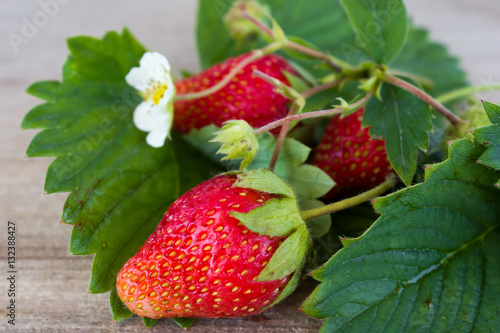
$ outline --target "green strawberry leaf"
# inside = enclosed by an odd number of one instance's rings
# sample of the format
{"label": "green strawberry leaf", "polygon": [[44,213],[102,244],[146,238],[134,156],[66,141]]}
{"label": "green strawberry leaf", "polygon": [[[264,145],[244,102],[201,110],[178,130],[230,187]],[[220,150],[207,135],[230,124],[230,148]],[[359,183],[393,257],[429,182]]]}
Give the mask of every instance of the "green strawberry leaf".
{"label": "green strawberry leaf", "polygon": [[426,331],[450,332],[465,331],[485,332],[499,326],[498,301],[500,294],[500,192],[493,184],[500,176],[500,172],[475,162],[486,148],[467,139],[462,139],[451,144],[448,161],[428,167],[425,182],[376,200],[374,206],[381,216],[371,228],[360,237],[349,242],[349,246],[339,251],[323,266],[312,274],[315,278],[322,282],[303,304],[302,310],[312,316],[326,319],[320,332],[393,332]]}
{"label": "green strawberry leaf", "polygon": [[298,270],[300,265],[303,261],[307,253],[309,242],[309,233],[304,223],[294,232],[294,233],[287,237],[285,241],[280,245],[268,263],[261,272],[257,278],[257,281],[267,281],[281,279]]}
{"label": "green strawberry leaf", "polygon": [[264,311],[267,309],[272,307],[280,302],[294,292],[297,287],[301,281],[304,274],[304,270],[308,261],[309,257],[312,253],[313,249],[312,248],[311,240],[309,237],[307,247],[308,251],[299,265],[298,269],[294,272],[292,277],[276,299],[270,304],[263,309]]}
{"label": "green strawberry leaf", "polygon": [[478,162],[487,166],[500,170],[500,106],[486,101],[484,101],[483,106],[492,125],[488,126],[472,131],[472,133],[476,139],[489,148],[480,156]]}
{"label": "green strawberry leaf", "polygon": [[176,322],[179,326],[185,330],[189,329],[193,324],[196,320],[196,318],[172,318],[173,321]]}
{"label": "green strawberry leaf", "polygon": [[128,318],[134,314],[125,306],[125,305],[121,300],[118,295],[116,289],[112,289],[110,293],[110,306],[112,314],[113,319],[115,322],[119,322],[124,320]]}
{"label": "green strawberry leaf", "polygon": [[363,119],[363,126],[370,126],[370,134],[376,137],[380,137],[386,140],[386,150],[390,161],[394,169],[406,185],[411,185],[416,168],[418,151],[419,148],[424,151],[428,148],[429,142],[428,132],[432,132],[432,112],[427,104],[414,95],[398,87],[385,84],[382,88],[381,93],[382,101],[374,98],[369,101],[365,109]]}
{"label": "green strawberry leaf", "polygon": [[252,231],[261,234],[271,236],[279,236],[281,237],[288,236],[304,223],[303,222],[296,205],[296,200],[293,198],[286,198],[280,199],[276,198],[270,200],[264,205],[253,210],[247,213],[232,212],[231,215],[237,219]]}
{"label": "green strawberry leaf", "polygon": [[152,327],[157,323],[158,319],[154,319],[146,317],[143,317],[142,319],[145,326],[145,327],[150,328]]}
{"label": "green strawberry leaf", "polygon": [[[282,301],[285,298],[292,294],[300,283],[303,273],[302,269],[300,268],[294,272],[292,277],[275,300],[264,309],[270,308]],[[299,266],[299,267],[303,267],[305,265],[307,257],[304,257],[303,261]]]}
{"label": "green strawberry leaf", "polygon": [[[67,40],[71,53],[64,67],[62,82],[45,81],[33,84],[27,91],[47,101],[31,110],[24,119],[22,128],[43,128],[33,139],[27,151],[27,156],[52,156],[57,157],[48,168],[45,186],[46,193],[71,192],[64,207],[62,222],[74,225],[69,251],[77,255],[95,254],[93,262],[89,291],[93,293],[101,293],[114,290],[117,273],[124,263],[134,254],[156,227],[167,208],[178,196],[221,170],[176,134],[160,149],[151,148],[145,142],[145,133],[135,129],[132,120],[133,111],[140,100],[135,91],[126,84],[124,78],[131,68],[137,65],[145,49],[125,29],[122,34],[108,32],[102,40],[89,37],[77,37]],[[110,299],[114,317],[117,321],[129,315],[117,302],[113,294]]]}
{"label": "green strawberry leaf", "polygon": [[255,169],[247,171],[243,174],[238,174],[238,179],[233,185],[233,187],[237,187],[250,188],[263,192],[281,195],[290,198],[295,198],[295,195],[292,189],[277,175],[269,170],[263,169]]}
{"label": "green strawberry leaf", "polygon": [[379,63],[387,64],[393,61],[397,57],[404,45],[408,35],[409,23],[405,6],[401,0],[340,0],[348,16],[358,39],[362,43],[364,51],[368,53],[372,59]]}

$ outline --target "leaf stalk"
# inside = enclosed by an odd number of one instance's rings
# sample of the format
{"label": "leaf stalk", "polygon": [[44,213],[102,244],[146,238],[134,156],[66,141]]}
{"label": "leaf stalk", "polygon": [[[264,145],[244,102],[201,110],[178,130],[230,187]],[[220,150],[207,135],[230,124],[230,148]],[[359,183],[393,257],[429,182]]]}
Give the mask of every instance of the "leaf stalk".
{"label": "leaf stalk", "polygon": [[259,128],[255,130],[255,134],[258,135],[284,125],[292,122],[297,121],[335,115],[343,113],[350,110],[356,109],[356,110],[365,105],[368,101],[373,95],[375,91],[369,91],[368,93],[355,103],[349,105],[349,107],[339,107],[325,110],[315,111],[302,114],[291,115],[268,124]]}
{"label": "leaf stalk", "polygon": [[390,174],[384,182],[378,186],[366,192],[360,194],[356,196],[327,205],[320,207],[304,211],[301,212],[301,217],[304,221],[316,218],[321,216],[330,214],[353,207],[371,199],[384,193],[390,189],[394,186],[396,181],[396,177],[394,174]]}
{"label": "leaf stalk", "polygon": [[424,91],[408,82],[391,75],[383,75],[383,80],[388,83],[398,87],[405,90],[419,98],[431,106],[444,116],[451,123],[458,129],[463,127],[467,125],[467,123],[454,114],[447,108],[442,104]]}
{"label": "leaf stalk", "polygon": [[261,49],[255,50],[247,57],[240,62],[220,81],[216,84],[207,89],[202,90],[198,92],[185,94],[179,94],[175,96],[175,100],[191,100],[200,98],[208,96],[215,93],[226,86],[237,74],[241,70],[246,66],[251,63],[257,60],[266,55],[274,52],[278,50],[284,46],[281,42],[275,42]]}

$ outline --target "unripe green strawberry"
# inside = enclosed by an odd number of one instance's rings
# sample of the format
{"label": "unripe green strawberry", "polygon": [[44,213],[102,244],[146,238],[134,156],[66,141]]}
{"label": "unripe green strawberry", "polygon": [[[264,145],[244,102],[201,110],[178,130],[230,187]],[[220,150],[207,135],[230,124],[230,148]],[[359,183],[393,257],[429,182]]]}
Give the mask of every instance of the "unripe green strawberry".
{"label": "unripe green strawberry", "polygon": [[266,204],[269,200],[281,197],[280,195],[267,193],[253,189],[233,186],[238,179],[236,174],[224,174],[215,177],[197,186],[182,196],[170,206],[156,230],[148,239],[135,256],[130,259],[119,272],[116,285],[118,294],[121,299],[131,311],[141,316],[153,318],[188,317],[203,317],[208,318],[245,316],[259,313],[276,299],[293,276],[287,272],[281,279],[260,282],[257,278],[269,262],[278,248],[287,237],[271,237],[251,231],[239,220],[232,216],[234,212],[247,213]]}
{"label": "unripe green strawberry", "polygon": [[385,151],[385,141],[371,138],[369,134],[369,128],[361,126],[364,108],[361,108],[352,114],[342,118],[337,114],[328,124],[319,143],[314,152],[312,163],[322,169],[336,182],[336,186],[327,194],[326,198],[332,198],[340,192],[353,192],[373,187],[383,182],[388,174],[394,172]]}
{"label": "unripe green strawberry", "polygon": [[[286,116],[288,112],[287,104],[290,100],[276,92],[273,86],[252,74],[255,68],[275,78],[288,85],[290,84],[283,72],[285,71],[295,74],[295,70],[281,57],[272,54],[263,57],[247,65],[223,88],[211,95],[193,100],[179,100],[174,103],[174,129],[187,135],[192,129],[198,129],[211,124],[221,127],[224,122],[229,120],[240,119],[246,120],[252,127],[257,128]],[[177,94],[184,94],[196,92],[209,88],[221,81],[237,64],[251,54],[245,54],[227,60],[191,77],[177,81],[175,85]]]}

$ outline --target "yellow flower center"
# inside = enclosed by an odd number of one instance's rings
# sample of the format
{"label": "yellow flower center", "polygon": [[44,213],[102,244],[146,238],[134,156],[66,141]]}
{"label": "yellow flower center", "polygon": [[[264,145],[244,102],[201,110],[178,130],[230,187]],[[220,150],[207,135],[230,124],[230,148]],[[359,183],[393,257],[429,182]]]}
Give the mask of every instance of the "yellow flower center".
{"label": "yellow flower center", "polygon": [[152,90],[148,89],[146,93],[140,95],[142,95],[145,101],[151,98],[154,104],[158,105],[160,101],[163,97],[168,87],[166,84],[157,84]]}

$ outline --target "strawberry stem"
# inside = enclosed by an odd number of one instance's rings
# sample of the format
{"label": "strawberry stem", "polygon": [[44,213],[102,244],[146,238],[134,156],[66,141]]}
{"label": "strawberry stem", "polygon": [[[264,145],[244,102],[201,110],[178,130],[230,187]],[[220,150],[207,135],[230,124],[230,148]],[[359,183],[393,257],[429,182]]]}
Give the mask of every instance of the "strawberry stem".
{"label": "strawberry stem", "polygon": [[304,211],[301,212],[301,217],[304,221],[316,218],[325,215],[330,214],[353,207],[371,199],[384,193],[393,187],[396,181],[396,177],[394,174],[390,174],[384,182],[378,186],[368,191],[353,197],[327,205],[320,207]]}
{"label": "strawberry stem", "polygon": [[247,11],[243,9],[242,10],[242,16],[246,18],[250,21],[260,30],[270,37],[274,39],[274,35],[271,29],[270,29],[265,25],[257,19],[254,17]]}
{"label": "strawberry stem", "polygon": [[[291,124],[290,122],[285,124],[284,124],[281,130],[280,131],[274,151],[270,161],[269,168],[272,172],[273,171],[276,165],[279,155],[282,146],[285,140]],[[288,117],[293,116],[298,108],[298,104],[294,103],[291,108],[288,114]]]}
{"label": "strawberry stem", "polygon": [[[296,113],[301,111],[305,104],[305,98],[301,94],[291,87],[283,83],[279,80],[269,75],[258,70],[254,70],[253,74],[258,77],[262,79],[272,85],[276,87],[276,91],[280,93],[285,97],[290,99],[294,102],[287,115],[287,117],[293,116]],[[269,168],[271,171],[275,169],[274,168],[278,159],[279,153],[283,144],[291,124],[289,123],[285,123],[280,131],[274,151],[270,161]]]}
{"label": "strawberry stem", "polygon": [[327,116],[331,116],[343,113],[350,110],[356,110],[365,105],[372,96],[374,92],[370,91],[358,101],[352,104],[347,107],[341,107],[330,109],[310,112],[302,114],[292,115],[278,120],[261,127],[255,130],[255,134],[258,135],[289,123],[302,120],[323,117]]}
{"label": "strawberry stem", "polygon": [[309,89],[303,92],[302,95],[306,99],[311,97],[319,93],[334,87],[340,84],[346,79],[342,77],[333,81],[322,84]]}
{"label": "strawberry stem", "polygon": [[[352,66],[330,55],[321,52],[300,44],[287,40],[284,46],[285,48],[296,51],[312,57],[323,61],[329,65],[332,69],[342,74],[345,66],[351,68]],[[342,65],[338,64],[342,62]]]}
{"label": "strawberry stem", "polygon": [[278,50],[283,47],[283,44],[279,42],[275,42],[261,49],[255,50],[247,57],[240,62],[220,81],[216,84],[207,89],[203,90],[193,93],[183,94],[179,94],[175,96],[175,100],[191,100],[200,98],[208,96],[218,91],[226,86],[238,73],[241,70],[246,66],[251,63],[266,55],[274,52]]}
{"label": "strawberry stem", "polygon": [[[269,75],[258,70],[254,70],[253,74],[269,83],[277,88],[276,90],[286,97],[292,99],[294,103],[285,119],[289,118],[299,112],[301,112],[305,104],[305,99],[341,83],[345,79],[341,78],[312,88],[306,91],[301,94],[291,87],[283,83],[279,80]],[[286,122],[280,131],[274,151],[269,164],[269,169],[273,171],[277,162],[280,151],[285,139],[291,125],[291,122]]]}
{"label": "strawberry stem", "polygon": [[304,99],[301,94],[291,87],[285,84],[279,80],[259,70],[254,70],[252,74],[256,76],[277,88],[276,91],[281,94],[285,97],[292,100],[297,104],[305,103]]}
{"label": "strawberry stem", "polygon": [[[291,125],[291,123],[286,123],[282,128],[279,134],[276,145],[271,158],[269,166],[270,170],[274,170],[274,168],[277,162],[280,151],[285,139]],[[344,80],[341,78],[312,88],[302,93],[302,98],[306,99],[316,94],[333,87],[339,84]],[[294,115],[297,111],[298,108],[300,112],[303,107],[296,102],[294,103],[287,116],[289,117]]]}
{"label": "strawberry stem", "polygon": [[432,88],[435,86],[435,82],[431,79],[417,74],[396,69],[388,68],[386,72],[388,74],[393,76],[406,77],[411,79],[423,86],[428,88]]}
{"label": "strawberry stem", "polygon": [[455,128],[461,128],[467,125],[467,122],[462,120],[443,105],[431,96],[424,91],[415,86],[408,82],[391,75],[383,75],[383,80],[386,82],[399,87],[405,90],[419,98],[425,102],[430,105],[439,112],[447,119],[452,123]]}

